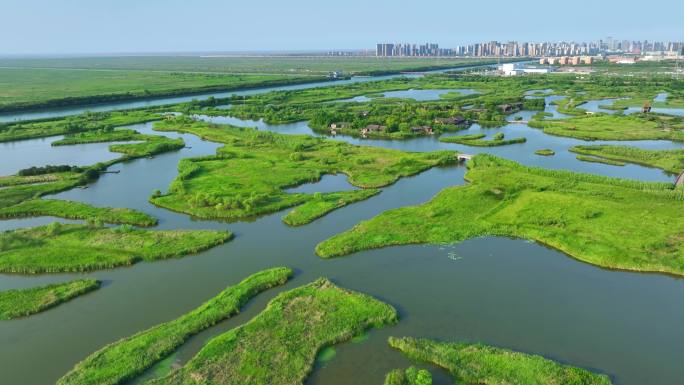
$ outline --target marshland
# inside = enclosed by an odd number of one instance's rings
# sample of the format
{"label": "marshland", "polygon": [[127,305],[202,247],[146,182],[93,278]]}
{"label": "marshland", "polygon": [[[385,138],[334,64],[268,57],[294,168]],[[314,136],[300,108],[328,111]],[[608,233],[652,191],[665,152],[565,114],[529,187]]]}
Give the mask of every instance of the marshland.
{"label": "marshland", "polygon": [[[400,368],[404,377],[414,377],[411,364],[430,372],[434,384],[452,383],[450,376],[470,379],[453,367],[436,368],[439,357],[414,361],[388,344],[389,336],[423,338],[473,349],[472,360],[512,355],[535,379],[578,374],[597,383],[636,384],[670,384],[682,377],[677,352],[684,340],[679,330],[684,316],[682,274],[682,191],[672,184],[679,167],[681,118],[677,115],[583,111],[583,102],[607,98],[651,99],[666,91],[673,106],[681,99],[681,83],[656,76],[609,79],[602,72],[589,82],[562,75],[516,78],[489,77],[463,72],[358,79],[251,91],[247,94],[199,95],[163,106],[130,105],[123,112],[112,102],[109,112],[83,113],[59,117],[65,110],[39,121],[23,120],[31,111],[2,116],[7,123],[0,128],[0,160],[6,167],[0,191],[2,242],[0,288],[4,293],[87,279],[102,282],[101,288],[28,317],[0,322],[0,370],[12,384],[46,384],[82,375],[95,383],[182,383],[196,374],[228,384],[221,372],[262,383],[353,384],[382,383],[388,373]],[[99,366],[98,355],[150,357],[143,364],[125,365],[125,370]],[[168,344],[146,355],[125,344],[148,338]],[[457,137],[465,135],[488,143],[522,138],[526,141],[499,146],[474,146]],[[450,89],[433,100],[411,99],[411,90]],[[623,166],[577,161],[577,153],[627,163]],[[364,137],[359,132],[372,123],[394,131]],[[50,151],[71,150],[70,163],[50,160]],[[505,357],[491,378],[511,376]],[[347,121],[351,125],[332,136],[329,125]],[[456,162],[458,152],[476,156],[464,164]],[[262,359],[278,370],[268,371],[252,363]],[[318,353],[335,351],[330,360],[315,360]],[[435,127],[432,134],[410,130],[425,125]],[[34,164],[13,163],[20,152]],[[368,102],[336,101],[366,95]],[[374,97],[402,89],[401,97]],[[536,156],[538,149],[553,151],[555,156]],[[463,117],[469,124],[449,124],[454,117]],[[238,294],[255,276],[263,279]],[[519,104],[515,112],[500,107]],[[545,97],[533,91],[552,89]]]}

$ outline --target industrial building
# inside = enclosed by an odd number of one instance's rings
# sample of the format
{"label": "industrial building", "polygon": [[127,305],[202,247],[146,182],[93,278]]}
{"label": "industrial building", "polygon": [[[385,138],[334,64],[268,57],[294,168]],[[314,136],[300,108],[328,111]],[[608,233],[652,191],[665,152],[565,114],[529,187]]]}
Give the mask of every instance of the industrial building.
{"label": "industrial building", "polygon": [[527,74],[547,74],[553,72],[553,68],[548,67],[538,68],[529,68],[519,63],[507,63],[500,66],[499,69],[505,76],[515,76]]}

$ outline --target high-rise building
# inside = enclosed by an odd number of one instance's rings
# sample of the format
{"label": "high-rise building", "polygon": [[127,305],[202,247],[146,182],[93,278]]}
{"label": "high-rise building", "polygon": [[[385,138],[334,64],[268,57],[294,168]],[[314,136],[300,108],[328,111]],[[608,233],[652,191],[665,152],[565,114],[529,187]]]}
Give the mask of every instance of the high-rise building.
{"label": "high-rise building", "polygon": [[671,55],[680,54],[684,51],[684,42],[659,42],[618,40],[610,37],[606,41],[600,40],[596,42],[525,42],[509,41],[505,43],[493,41],[478,43],[452,48],[441,48],[435,43],[416,44],[404,43],[380,43],[376,45],[376,56],[383,57],[439,57],[462,56],[485,57],[568,57],[597,55],[602,53],[617,52],[639,54],[643,54],[651,52],[660,53]]}

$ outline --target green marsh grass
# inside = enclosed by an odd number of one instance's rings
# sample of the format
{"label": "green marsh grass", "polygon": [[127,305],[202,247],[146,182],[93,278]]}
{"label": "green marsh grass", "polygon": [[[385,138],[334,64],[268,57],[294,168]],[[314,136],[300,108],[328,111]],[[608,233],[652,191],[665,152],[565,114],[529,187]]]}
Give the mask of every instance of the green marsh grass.
{"label": "green marsh grass", "polygon": [[447,188],[422,205],[399,208],[387,211],[321,243],[315,248],[319,256],[326,258],[350,254],[358,251],[395,245],[428,243],[433,244],[451,243],[482,236],[503,236],[533,240],[553,247],[581,261],[608,268],[684,275],[684,220],[680,214],[684,209],[684,191],[674,189],[673,184],[634,181],[565,171],[528,167],[487,154],[479,154],[468,163],[469,169],[465,177],[470,183],[466,185]]}
{"label": "green marsh grass", "polygon": [[146,214],[132,209],[124,208],[95,207],[81,202],[50,199],[31,199],[10,207],[0,208],[0,218],[5,219],[44,216],[50,216],[71,219],[93,220],[105,223],[118,224],[127,224],[145,227],[154,226],[157,224],[157,219]]}
{"label": "green marsh grass", "polygon": [[415,360],[434,364],[449,371],[454,377],[454,384],[473,384],[494,385],[503,384],[536,385],[562,384],[573,385],[610,385],[611,381],[608,376],[593,373],[580,368],[560,364],[537,355],[532,355],[480,344],[458,343],[445,343],[424,339],[390,337],[389,345]]}
{"label": "green marsh grass", "polygon": [[312,283],[280,294],[258,315],[246,324],[231,330],[209,341],[200,352],[183,367],[162,378],[150,381],[148,385],[192,384],[201,383],[216,385],[273,385],[301,385],[312,369],[317,356],[324,348],[350,339],[364,330],[373,327],[380,327],[397,321],[396,309],[369,296],[339,288],[326,279],[320,279]]}
{"label": "green marsh grass", "polygon": [[45,226],[0,232],[0,272],[27,274],[90,271],[131,265],[140,261],[152,261],[180,257],[202,251],[221,244],[231,239],[232,233],[225,231],[200,230],[192,231],[177,230],[155,231],[136,229],[127,225],[114,228],[96,228],[85,225],[71,225],[55,222]]}
{"label": "green marsh grass", "polygon": [[648,150],[627,146],[599,145],[593,146],[576,146],[571,148],[570,151],[580,154],[597,157],[616,162],[624,162],[642,165],[661,169],[670,173],[677,174],[684,170],[684,150],[680,149],[666,150]]}
{"label": "green marsh grass", "polygon": [[344,192],[320,194],[325,204],[316,199],[316,194],[286,193],[286,188],[317,181],[324,175],[342,173],[348,176],[350,184],[367,189],[382,187],[393,183],[400,178],[410,176],[433,167],[455,162],[455,152],[445,151],[425,153],[411,153],[372,147],[355,146],[346,143],[307,136],[285,135],[223,125],[216,125],[179,118],[159,123],[155,128],[159,130],[169,130],[193,133],[203,138],[226,144],[215,155],[181,160],[179,164],[179,174],[170,186],[167,193],[150,199],[155,205],[201,218],[233,220],[257,216],[308,203],[303,209],[290,217],[293,223],[304,223],[340,206],[340,199],[346,204],[371,196],[375,192]]}
{"label": "green marsh grass", "polygon": [[384,385],[432,385],[432,376],[430,372],[424,369],[419,369],[413,366],[412,366],[404,370],[397,369],[388,373],[385,378]]}
{"label": "green marsh grass", "polygon": [[41,312],[70,300],[76,297],[97,289],[100,287],[100,282],[93,279],[83,279],[60,283],[40,287],[25,289],[15,289],[0,292],[0,320],[7,320],[27,316]]}
{"label": "green marsh grass", "polygon": [[293,274],[292,269],[281,267],[266,270],[253,274],[234,286],[229,286],[216,296],[194,310],[174,320],[156,326],[108,345],[87,357],[57,382],[57,385],[119,385],[131,380],[167,357],[192,336],[238,313],[245,303],[258,294],[268,289],[285,284]]}

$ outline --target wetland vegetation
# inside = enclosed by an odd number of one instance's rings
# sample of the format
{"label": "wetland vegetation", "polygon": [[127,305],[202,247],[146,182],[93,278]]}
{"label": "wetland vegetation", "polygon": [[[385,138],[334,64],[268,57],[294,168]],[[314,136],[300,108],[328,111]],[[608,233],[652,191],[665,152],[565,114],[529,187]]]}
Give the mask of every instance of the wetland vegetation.
{"label": "wetland vegetation", "polygon": [[303,204],[298,206],[283,217],[283,222],[291,226],[298,226],[307,224],[323,216],[332,211],[353,203],[369,198],[381,192],[377,189],[363,189],[334,193],[325,194],[315,193],[313,199]]}
{"label": "wetland vegetation", "polygon": [[[611,381],[608,376],[595,374],[583,369],[560,364],[537,355],[532,355],[480,344],[458,343],[445,343],[424,339],[390,337],[389,344],[411,358],[422,362],[434,364],[449,371],[454,378],[454,384],[474,384],[493,385],[504,384],[537,385],[559,384],[586,385],[610,385]],[[414,384],[419,382],[398,382],[397,384]]]}
{"label": "wetland vegetation", "polygon": [[229,286],[216,296],[192,311],[174,320],[156,326],[108,345],[87,357],[57,382],[57,385],[113,385],[124,384],[169,355],[192,336],[238,313],[245,303],[258,294],[273,287],[282,285],[294,274],[290,268],[274,268],[253,274],[234,286]]}
{"label": "wetland vegetation", "polygon": [[321,278],[307,285],[279,294],[262,312],[247,323],[210,340],[195,357],[184,366],[165,377],[147,382],[148,385],[194,384],[199,382],[215,384],[292,385],[302,384],[312,369],[318,353],[325,347],[348,340],[369,328],[377,328],[397,322],[397,314],[394,308],[369,296],[337,287],[327,279]]}
{"label": "wetland vegetation", "polygon": [[610,268],[684,275],[684,250],[680,247],[684,230],[684,222],[678,213],[684,210],[684,196],[681,190],[674,190],[674,184],[638,182],[570,172],[528,167],[490,155],[480,154],[471,159],[466,177],[470,184],[445,189],[430,201],[418,206],[394,209],[381,214],[319,244],[316,248],[317,254],[326,258],[344,255],[367,249],[396,245],[423,243],[444,244],[487,235],[504,236],[534,240],[558,249],[580,260],[600,266]]}
{"label": "wetland vegetation", "polygon": [[0,142],[4,142],[69,134],[91,131],[106,131],[117,127],[157,120],[161,119],[161,115],[155,112],[151,112],[147,110],[141,109],[137,110],[102,112],[88,112],[78,115],[69,116],[61,118],[55,118],[16,122],[0,123]]}
{"label": "wetland vegetation", "polygon": [[185,159],[180,162],[178,175],[165,194],[150,198],[153,204],[176,211],[184,212],[200,218],[211,218],[232,220],[252,217],[315,201],[288,218],[294,223],[303,221],[295,218],[305,216],[304,221],[309,221],[339,206],[341,199],[347,203],[371,196],[364,193],[330,193],[320,194],[286,193],[286,188],[317,181],[325,174],[346,174],[351,184],[364,188],[376,188],[388,185],[400,178],[413,175],[433,167],[447,164],[456,161],[454,152],[411,153],[372,147],[362,147],[340,142],[307,136],[286,135],[230,126],[198,122],[182,117],[158,123],[155,127],[159,130],[188,132],[213,141],[226,144],[213,156]]}
{"label": "wetland vegetation", "polygon": [[42,200],[38,198],[70,189],[79,186],[84,186],[98,179],[101,173],[114,164],[138,158],[151,156],[183,148],[185,144],[181,138],[174,139],[158,135],[143,135],[134,130],[115,130],[110,126],[86,132],[70,134],[59,140],[52,142],[52,146],[62,146],[91,143],[119,141],[133,141],[133,143],[118,143],[110,145],[109,150],[123,154],[122,156],[110,161],[84,167],[64,165],[54,165],[36,166],[18,171],[16,175],[0,177],[0,219],[19,218],[41,216],[53,216],[70,219],[83,219],[102,223],[129,224],[140,226],[152,226],[157,224],[157,220],[146,214],[134,210],[122,208],[100,208],[79,202],[59,200]]}
{"label": "wetland vegetation", "polygon": [[388,373],[384,381],[384,385],[432,385],[432,376],[430,372],[424,369],[419,369],[413,366],[412,366],[404,370],[397,369]]}
{"label": "wetland vegetation", "polygon": [[673,174],[678,174],[684,170],[684,150],[679,149],[669,150],[648,150],[635,147],[625,146],[601,145],[596,145],[592,146],[574,146],[570,150],[579,154],[591,156],[605,160],[622,164],[626,162],[652,167],[658,168]]}
{"label": "wetland vegetation", "polygon": [[599,163],[614,166],[624,166],[625,164],[624,162],[608,159],[594,156],[582,155],[581,154],[576,156],[576,159],[585,162],[595,163]]}
{"label": "wetland vegetation", "polygon": [[560,120],[533,120],[529,122],[530,127],[542,129],[546,134],[576,138],[586,140],[661,140],[684,141],[684,118],[678,117],[651,114],[647,115],[641,114],[625,116],[607,115],[590,115]]}
{"label": "wetland vegetation", "polygon": [[27,109],[47,108],[151,98],[157,97],[183,95],[206,92],[236,90],[240,89],[305,83],[326,80],[323,76],[276,74],[241,74],[182,72],[167,72],[155,70],[108,70],[104,71],[97,69],[88,70],[72,68],[0,68],[0,111],[13,111]]}
{"label": "wetland vegetation", "polygon": [[367,75],[450,68],[488,64],[496,64],[496,60],[487,59],[449,58],[398,58],[384,59],[372,57],[302,57],[294,56],[272,57],[208,57],[186,56],[135,56],[128,57],[40,58],[0,58],[0,66],[7,67],[70,69],[100,69],[130,71],[166,71],[180,73],[205,72],[209,73],[270,74],[289,74],[326,76],[333,70],[355,75]]}
{"label": "wetland vegetation", "polygon": [[15,205],[28,200],[35,199],[45,195],[52,194],[71,189],[77,186],[83,186],[95,180],[99,177],[99,172],[100,166],[93,167],[83,172],[69,172],[48,174],[44,174],[36,176],[9,176],[0,178],[0,183],[4,184],[3,188],[0,188],[0,207],[5,208]]}
{"label": "wetland vegetation", "polygon": [[62,283],[52,284],[40,287],[25,289],[16,289],[0,291],[0,320],[7,320],[27,316],[41,312],[89,292],[100,288],[100,282],[93,279],[82,279]]}
{"label": "wetland vegetation", "polygon": [[115,224],[126,224],[145,227],[153,226],[157,224],[157,219],[147,214],[134,210],[126,208],[107,208],[95,207],[81,202],[49,199],[31,199],[12,206],[0,208],[0,219],[6,219],[45,216],[49,216],[70,219],[80,219],[95,222]]}
{"label": "wetland vegetation", "polygon": [[551,156],[555,155],[555,151],[554,151],[550,149],[539,149],[541,150],[536,150],[535,153],[536,155],[545,156]]}
{"label": "wetland vegetation", "polygon": [[526,143],[526,138],[522,137],[510,139],[504,139],[504,133],[498,133],[491,139],[482,139],[487,135],[483,134],[474,134],[453,136],[441,137],[439,140],[446,143],[455,143],[469,146],[484,147],[492,147],[523,143]]}
{"label": "wetland vegetation", "polygon": [[[190,134],[224,145],[213,155],[181,159],[176,177],[165,192],[155,191],[149,199],[155,205],[203,219],[250,220],[256,216],[292,209],[281,218],[285,224],[298,227],[353,203],[373,197],[396,180],[457,161],[455,151],[414,153],[344,143],[319,137],[287,135],[198,121],[206,117],[230,116],[279,124],[306,121],[315,133],[379,139],[409,139],[464,130],[474,123],[484,128],[505,126],[514,120],[549,134],[585,140],[683,140],[684,118],[660,114],[627,113],[665,92],[668,100],[652,101],[657,107],[684,107],[684,82],[646,73],[624,78],[602,70],[598,74],[506,77],[483,76],[475,73],[448,73],[191,101],[172,105],[0,124],[0,142],[65,135],[52,146],[115,142],[108,149],[123,156],[90,166],[37,165],[0,178],[0,218],[51,216],[87,221],[82,225],[53,224],[0,233],[0,272],[27,274],[89,271],[177,257],[208,249],[232,239],[230,231],[142,230],[131,226],[155,226],[157,219],[137,210],[94,206],[75,200],[40,199],[47,195],[91,184],[112,164],[184,148],[184,140],[140,133],[126,126],[156,120],[155,130]],[[484,153],[468,161],[467,185],[447,188],[425,204],[389,210],[319,244],[315,252],[326,258],[378,247],[422,243],[447,244],[481,236],[501,236],[533,240],[558,249],[577,259],[603,267],[684,275],[682,203],[684,194],[669,183],[648,183],[522,166]],[[374,74],[469,65],[474,61],[327,59],[318,62],[303,58],[263,59],[255,58],[214,59],[137,57],[120,60],[109,58],[81,58],[78,72],[72,59],[47,59],[44,69],[0,69],[0,85],[9,84],[4,95],[0,90],[0,110],[63,106],[324,80],[329,70],[342,70],[346,74]],[[278,295],[252,320],[212,339],[183,367],[158,374],[146,384],[302,384],[315,365],[335,358],[333,345],[357,337],[365,330],[398,322],[396,309],[369,296],[339,288],[325,278]],[[58,381],[58,385],[124,385],[162,361],[169,362],[191,337],[238,313],[248,300],[267,289],[284,284],[294,274],[290,268],[277,268],[256,273],[182,316],[104,346],[84,359]],[[510,384],[610,384],[608,377],[532,355],[484,345],[391,338],[389,344],[414,359],[446,368],[458,383]],[[12,318],[37,312],[99,286],[94,279],[0,292],[0,318]],[[604,145],[572,147],[580,159],[612,164],[635,163],[676,173],[684,169],[684,150],[656,150]],[[356,190],[316,193],[288,192],[291,187],[320,181],[324,175],[345,174]],[[500,131],[487,140],[485,133],[440,137],[441,142],[486,147],[525,142],[525,138],[508,139]],[[385,385],[431,385],[429,371],[413,367],[388,373]],[[406,98],[412,91],[441,90],[433,100]],[[28,86],[13,87],[14,81],[40,82],[46,87],[31,95]],[[588,111],[587,101],[606,100],[597,111]],[[556,153],[549,148],[534,152],[548,157]],[[248,231],[270,229],[262,223]],[[103,223],[124,224],[106,229]]]}
{"label": "wetland vegetation", "polygon": [[31,228],[7,231],[0,234],[0,272],[26,274],[86,271],[132,265],[140,261],[151,261],[181,257],[214,247],[231,239],[233,235],[227,231],[213,231],[207,230],[185,231],[179,230],[153,231],[136,229],[126,225],[114,228],[105,228],[87,225],[71,225],[54,222],[49,225]]}

